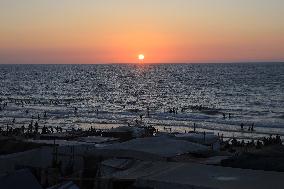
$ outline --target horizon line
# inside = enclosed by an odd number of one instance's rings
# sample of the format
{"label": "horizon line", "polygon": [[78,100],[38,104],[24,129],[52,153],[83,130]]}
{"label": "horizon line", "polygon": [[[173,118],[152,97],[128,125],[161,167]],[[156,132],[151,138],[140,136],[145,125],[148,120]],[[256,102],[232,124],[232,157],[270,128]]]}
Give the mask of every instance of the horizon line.
{"label": "horizon line", "polygon": [[141,65],[160,64],[256,64],[275,63],[284,63],[284,61],[242,61],[224,62],[215,62],[211,61],[213,62],[148,62],[141,63],[137,62],[114,62],[96,63],[0,63],[0,65],[105,65],[110,64],[108,65],[115,64],[132,64]]}

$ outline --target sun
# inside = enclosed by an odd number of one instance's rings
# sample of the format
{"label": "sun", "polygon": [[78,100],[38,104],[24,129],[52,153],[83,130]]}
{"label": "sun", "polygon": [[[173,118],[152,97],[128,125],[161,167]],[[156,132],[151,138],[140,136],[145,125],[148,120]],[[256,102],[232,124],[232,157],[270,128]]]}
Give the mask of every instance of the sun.
{"label": "sun", "polygon": [[142,61],[146,58],[145,57],[143,54],[139,54],[138,57],[139,60]]}

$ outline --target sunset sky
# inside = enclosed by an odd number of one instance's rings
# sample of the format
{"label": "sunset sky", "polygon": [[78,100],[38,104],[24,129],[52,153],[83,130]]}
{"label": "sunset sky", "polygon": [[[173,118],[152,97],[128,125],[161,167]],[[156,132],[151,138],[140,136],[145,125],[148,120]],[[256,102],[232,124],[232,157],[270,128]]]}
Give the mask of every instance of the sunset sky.
{"label": "sunset sky", "polygon": [[203,62],[236,62],[259,61],[284,61],[284,0],[0,0],[0,63],[98,63],[130,63],[138,61],[137,57],[140,53],[145,55],[145,63],[180,63]]}

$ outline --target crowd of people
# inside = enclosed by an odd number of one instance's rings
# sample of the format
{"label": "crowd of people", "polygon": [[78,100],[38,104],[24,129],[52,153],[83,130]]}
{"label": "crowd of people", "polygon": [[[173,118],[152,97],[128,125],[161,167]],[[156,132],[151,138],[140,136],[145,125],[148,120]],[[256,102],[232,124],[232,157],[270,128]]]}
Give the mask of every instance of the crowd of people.
{"label": "crowd of people", "polygon": [[[248,127],[248,131],[252,131],[250,132],[255,131],[254,127],[255,129],[255,124],[253,123]],[[244,127],[245,127],[244,123],[242,123],[240,124],[241,130],[245,130]]]}
{"label": "crowd of people", "polygon": [[35,122],[31,121],[28,126],[23,125],[20,127],[13,127],[13,125],[11,125],[7,124],[5,128],[4,127],[0,127],[0,134],[5,136],[9,136],[13,135],[14,136],[25,135],[44,134],[49,134],[57,132],[63,132],[63,128],[58,126],[54,127],[50,126],[48,127],[44,125],[45,126],[40,127],[38,123],[39,122]]}
{"label": "crowd of people", "polygon": [[241,140],[241,141],[236,139],[236,138],[231,139],[231,141],[227,141],[227,143],[225,145],[233,147],[254,147],[258,149],[259,149],[264,146],[275,145],[281,145],[282,143],[282,141],[280,135],[277,134],[276,136],[271,135],[268,137],[264,137],[261,139],[256,140],[252,139],[253,140],[248,140],[246,143],[245,140]]}
{"label": "crowd of people", "polygon": [[[58,127],[44,126],[46,125],[40,126],[39,124],[41,119],[47,119],[49,114],[45,111],[40,114],[31,115],[32,120],[27,126],[23,125],[19,128],[20,127],[14,127],[17,121],[15,117],[5,126],[0,127],[0,134],[12,135],[17,134],[15,135],[22,134],[46,134],[58,132],[63,132],[62,127]],[[0,111],[5,110],[9,106],[10,102],[19,106],[23,107],[23,111],[27,114],[30,115],[29,109],[25,107],[25,105],[32,104],[40,104],[44,105],[47,104],[56,105],[64,103],[59,100],[48,100],[44,101],[36,100],[16,100],[4,101],[0,97]],[[245,146],[254,145],[258,146],[265,145],[281,143],[280,135],[276,135],[276,137],[271,136],[262,140],[254,141],[250,142],[238,141],[235,139],[232,140],[232,146]],[[178,111],[183,112],[187,109],[195,110],[200,111],[207,110],[211,110],[210,108],[199,105],[191,106],[184,108],[179,109],[178,107],[169,107],[165,112],[174,114],[178,114]],[[246,125],[246,127],[244,123],[240,123],[240,127],[242,131],[246,131],[246,130],[251,132],[255,131],[255,124],[253,123],[250,125]],[[230,118],[232,117],[231,113],[226,114],[222,113],[224,119]],[[145,116],[150,117],[150,109],[148,106],[147,108]],[[142,122],[142,120],[144,115],[140,115],[140,122],[137,118],[136,125],[141,125],[138,123]],[[79,111],[77,107],[73,107],[74,109],[73,111],[76,116]],[[96,108],[96,114],[99,115],[99,110]],[[196,125],[194,122],[194,131],[196,131]],[[95,131],[91,128],[90,132]],[[164,128],[164,130],[169,130],[168,128]],[[220,137],[223,138],[223,135]],[[170,130],[171,133],[171,127]]]}

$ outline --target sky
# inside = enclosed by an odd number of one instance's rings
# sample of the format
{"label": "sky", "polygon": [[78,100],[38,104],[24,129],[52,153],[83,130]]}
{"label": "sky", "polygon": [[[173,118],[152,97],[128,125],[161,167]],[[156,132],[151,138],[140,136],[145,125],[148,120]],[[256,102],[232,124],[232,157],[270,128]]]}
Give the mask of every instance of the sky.
{"label": "sky", "polygon": [[145,54],[145,63],[181,63],[226,62],[253,62],[284,61],[284,0],[0,0],[0,63],[5,64],[43,64],[50,63],[75,64],[116,63],[138,63],[137,55]]}

